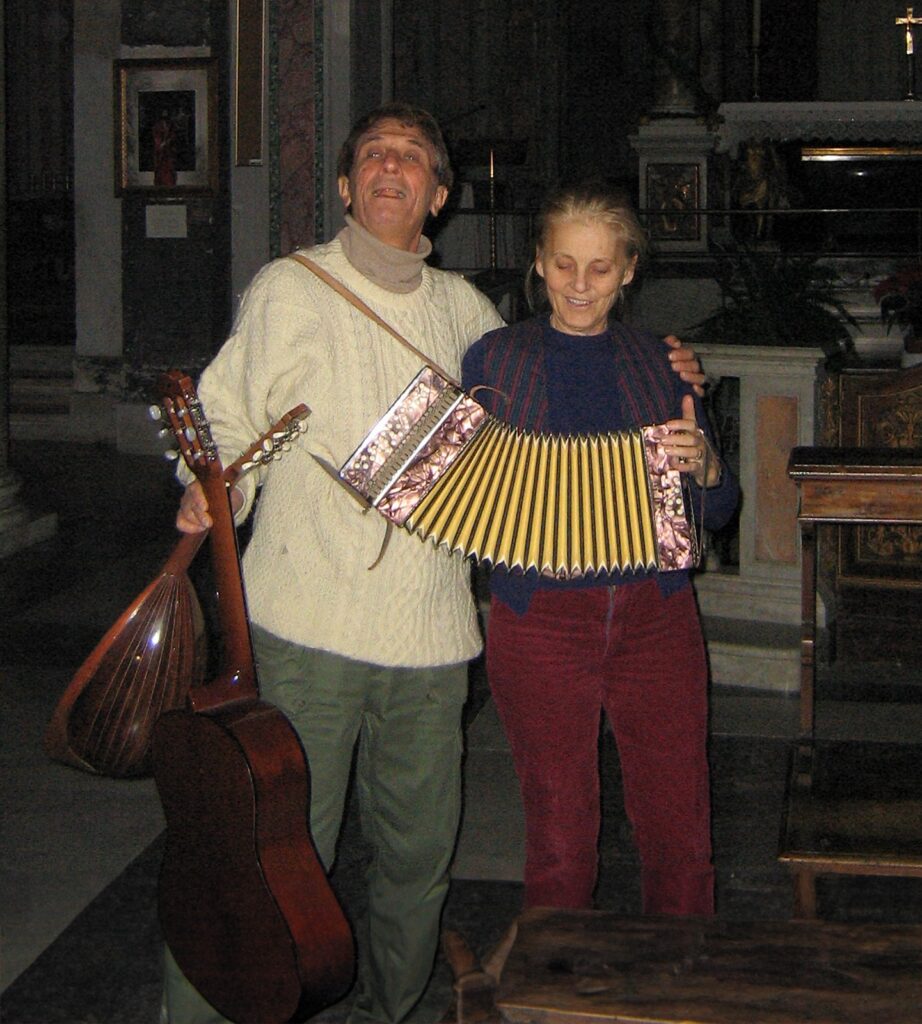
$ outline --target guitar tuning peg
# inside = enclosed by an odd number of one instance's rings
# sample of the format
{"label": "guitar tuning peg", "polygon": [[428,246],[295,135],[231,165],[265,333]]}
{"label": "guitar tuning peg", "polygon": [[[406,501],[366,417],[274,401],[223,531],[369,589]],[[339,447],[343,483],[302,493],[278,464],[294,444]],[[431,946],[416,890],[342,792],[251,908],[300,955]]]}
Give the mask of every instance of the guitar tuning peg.
{"label": "guitar tuning peg", "polygon": [[148,407],[148,415],[151,420],[156,421],[163,421],[163,411],[161,407],[155,404],[153,404]]}
{"label": "guitar tuning peg", "polygon": [[163,457],[168,461],[172,462],[177,460],[179,456],[179,452],[174,449],[168,449],[163,452]]}
{"label": "guitar tuning peg", "polygon": [[165,426],[160,430],[158,432],[158,437],[162,439],[164,438],[173,437],[173,431],[169,427]]}

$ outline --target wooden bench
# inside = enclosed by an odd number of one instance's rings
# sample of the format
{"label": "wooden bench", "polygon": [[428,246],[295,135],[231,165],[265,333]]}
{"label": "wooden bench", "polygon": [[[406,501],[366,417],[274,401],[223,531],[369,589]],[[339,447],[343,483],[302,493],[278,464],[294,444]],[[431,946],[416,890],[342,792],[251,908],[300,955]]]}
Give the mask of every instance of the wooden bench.
{"label": "wooden bench", "polygon": [[913,1024],[922,1020],[922,926],[845,924],[814,921],[733,922],[707,918],[630,918],[599,911],[532,910],[522,915],[495,994],[496,1015],[456,1019],[530,1024],[591,1024],[595,1022],[627,1022],[652,1024]]}

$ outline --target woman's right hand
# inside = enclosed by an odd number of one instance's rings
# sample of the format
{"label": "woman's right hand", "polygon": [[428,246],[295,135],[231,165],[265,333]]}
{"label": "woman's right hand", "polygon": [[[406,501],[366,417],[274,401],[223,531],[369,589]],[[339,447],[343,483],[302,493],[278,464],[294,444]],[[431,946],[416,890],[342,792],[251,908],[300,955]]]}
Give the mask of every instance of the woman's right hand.
{"label": "woman's right hand", "polygon": [[[176,519],[176,526],[179,531],[185,533],[197,533],[211,528],[213,521],[208,511],[208,502],[200,482],[196,480],[187,486],[182,496]],[[232,487],[230,495],[230,500],[232,513],[236,514],[244,503],[244,495],[238,488]]]}

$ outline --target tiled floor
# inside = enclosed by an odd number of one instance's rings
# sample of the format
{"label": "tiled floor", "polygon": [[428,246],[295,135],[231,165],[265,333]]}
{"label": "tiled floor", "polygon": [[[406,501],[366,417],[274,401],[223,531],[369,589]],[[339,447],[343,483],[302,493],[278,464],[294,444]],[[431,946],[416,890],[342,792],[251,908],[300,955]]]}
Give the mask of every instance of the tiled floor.
{"label": "tiled floor", "polygon": [[[161,848],[162,814],[150,779],[122,781],[91,776],[50,762],[40,746],[45,724],[67,681],[107,628],[156,572],[174,542],[171,524],[176,495],[167,465],[149,456],[117,456],[102,446],[15,444],[11,463],[25,479],[24,498],[32,511],[57,511],[61,527],[53,540],[0,562],[0,626],[4,640],[0,660],[0,793],[3,803],[0,898],[3,931],[0,1018],[7,1024],[156,1024],[158,1012],[160,942],[155,913],[156,872]],[[736,919],[780,919],[790,913],[791,882],[775,858],[788,747],[796,727],[796,707],[789,698],[720,689],[712,697],[714,839],[720,913]],[[519,908],[522,855],[521,807],[506,745],[489,700],[481,665],[473,665],[465,772],[466,804],[446,922],[461,931],[480,954],[487,950]],[[607,736],[602,749],[605,777],[599,906],[629,914],[638,911],[636,867],[621,806],[617,760]],[[922,886],[906,879],[844,880],[826,885],[820,893],[826,914],[871,920],[922,920]],[[820,721],[830,735],[893,736],[922,743],[922,703],[863,706],[840,701],[820,708]],[[334,881],[351,915],[361,914],[363,849],[354,815],[350,815]],[[434,1024],[450,1001],[451,973],[441,958],[416,1021]],[[342,1006],[321,1016],[330,1023],[344,1019]]]}

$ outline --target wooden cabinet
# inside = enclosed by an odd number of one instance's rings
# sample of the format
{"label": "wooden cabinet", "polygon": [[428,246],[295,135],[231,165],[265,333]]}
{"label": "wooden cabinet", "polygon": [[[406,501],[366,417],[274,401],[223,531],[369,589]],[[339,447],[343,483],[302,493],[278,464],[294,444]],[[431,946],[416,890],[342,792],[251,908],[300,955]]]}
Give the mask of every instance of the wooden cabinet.
{"label": "wooden cabinet", "polygon": [[[820,544],[820,574],[828,607],[833,655],[844,662],[905,661],[917,660],[920,652],[917,631],[905,628],[918,608],[922,584],[922,527],[906,523],[870,521],[835,527]],[[891,367],[849,370],[825,378],[821,386],[820,443],[834,447],[922,450],[922,366],[908,370]]]}

